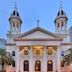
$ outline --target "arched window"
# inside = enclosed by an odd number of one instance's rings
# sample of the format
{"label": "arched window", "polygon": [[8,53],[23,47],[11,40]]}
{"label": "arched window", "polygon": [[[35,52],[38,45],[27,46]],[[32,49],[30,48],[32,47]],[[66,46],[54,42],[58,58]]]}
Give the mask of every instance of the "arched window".
{"label": "arched window", "polygon": [[17,22],[17,27],[18,29],[19,25]]}
{"label": "arched window", "polygon": [[15,56],[15,51],[12,51],[12,56]]}
{"label": "arched window", "polygon": [[61,56],[64,56],[64,51],[61,51]]}
{"label": "arched window", "polygon": [[19,16],[19,13],[17,11],[17,16]]}
{"label": "arched window", "polygon": [[12,66],[15,67],[15,61],[13,60]]}
{"label": "arched window", "polygon": [[63,9],[61,12],[61,15],[64,15]]}
{"label": "arched window", "polygon": [[58,25],[58,29],[60,25],[60,24],[59,22]]}
{"label": "arched window", "polygon": [[61,63],[61,67],[64,67],[64,61],[62,59]]}
{"label": "arched window", "polygon": [[61,24],[63,28],[64,23],[62,21]]}
{"label": "arched window", "polygon": [[24,71],[29,71],[29,62],[30,61],[26,60],[24,62]]}
{"label": "arched window", "polygon": [[13,32],[15,29],[15,22],[13,22],[12,26],[13,28]]}
{"label": "arched window", "polygon": [[57,16],[61,15],[60,14],[60,12],[58,12]]}
{"label": "arched window", "polygon": [[14,10],[13,15],[15,15],[15,11]]}
{"label": "arched window", "polygon": [[48,60],[47,67],[47,72],[49,71],[53,71],[53,61],[52,60]]}
{"label": "arched window", "polygon": [[35,63],[35,71],[41,71],[41,63],[38,59]]}

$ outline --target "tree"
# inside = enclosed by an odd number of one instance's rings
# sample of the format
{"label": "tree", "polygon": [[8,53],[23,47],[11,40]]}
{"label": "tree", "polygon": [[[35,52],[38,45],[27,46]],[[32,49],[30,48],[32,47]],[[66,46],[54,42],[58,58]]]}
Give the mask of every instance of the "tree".
{"label": "tree", "polygon": [[4,72],[4,65],[11,65],[13,61],[13,58],[10,53],[5,50],[7,49],[4,49],[0,48],[0,63],[2,66],[2,72]]}
{"label": "tree", "polygon": [[68,49],[65,53],[64,57],[63,58],[65,66],[66,65],[70,65],[72,62],[72,48]]}

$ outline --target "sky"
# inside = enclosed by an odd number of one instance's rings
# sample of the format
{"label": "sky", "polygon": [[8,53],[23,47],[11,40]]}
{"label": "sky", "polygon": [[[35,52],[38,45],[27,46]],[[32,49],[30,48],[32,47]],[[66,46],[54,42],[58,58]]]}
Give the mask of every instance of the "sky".
{"label": "sky", "polygon": [[[54,21],[59,10],[60,4],[60,0],[17,0],[17,8],[19,13],[22,20],[22,24],[21,29],[22,33],[30,30],[36,27],[37,27],[37,20],[39,19],[40,21],[39,26],[42,28],[51,32],[55,32],[55,26]],[[6,35],[9,29],[10,24],[8,20],[10,16],[11,12],[12,13],[14,9],[14,0],[1,0],[0,3],[0,38],[6,38]],[[72,0],[63,0],[63,3],[62,1],[64,11],[65,11],[68,18],[68,24],[67,22],[68,30],[72,25]]]}

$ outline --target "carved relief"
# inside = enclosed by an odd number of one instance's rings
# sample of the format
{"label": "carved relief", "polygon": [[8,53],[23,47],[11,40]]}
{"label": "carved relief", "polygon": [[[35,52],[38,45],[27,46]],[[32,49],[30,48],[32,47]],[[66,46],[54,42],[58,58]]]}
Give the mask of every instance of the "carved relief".
{"label": "carved relief", "polygon": [[19,49],[20,53],[23,53],[25,55],[29,55],[29,53],[30,47],[28,46],[20,46]]}
{"label": "carved relief", "polygon": [[52,55],[52,54],[56,53],[57,49],[58,48],[54,46],[51,46],[47,47],[47,53],[48,55]]}
{"label": "carved relief", "polygon": [[34,56],[42,56],[43,54],[43,46],[33,46],[32,49],[33,47],[33,52]]}

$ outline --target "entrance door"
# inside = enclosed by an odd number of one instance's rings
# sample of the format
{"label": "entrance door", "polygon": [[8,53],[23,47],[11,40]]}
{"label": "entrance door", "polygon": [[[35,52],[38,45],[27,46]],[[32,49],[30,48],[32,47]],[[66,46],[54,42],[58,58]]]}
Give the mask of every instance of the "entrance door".
{"label": "entrance door", "polygon": [[53,61],[52,60],[48,60],[47,67],[47,72],[52,72],[53,70]]}
{"label": "entrance door", "polygon": [[25,72],[29,72],[29,62],[30,61],[26,60],[24,62],[24,72],[27,71]]}
{"label": "entrance door", "polygon": [[38,59],[35,63],[35,72],[41,72],[41,63]]}

